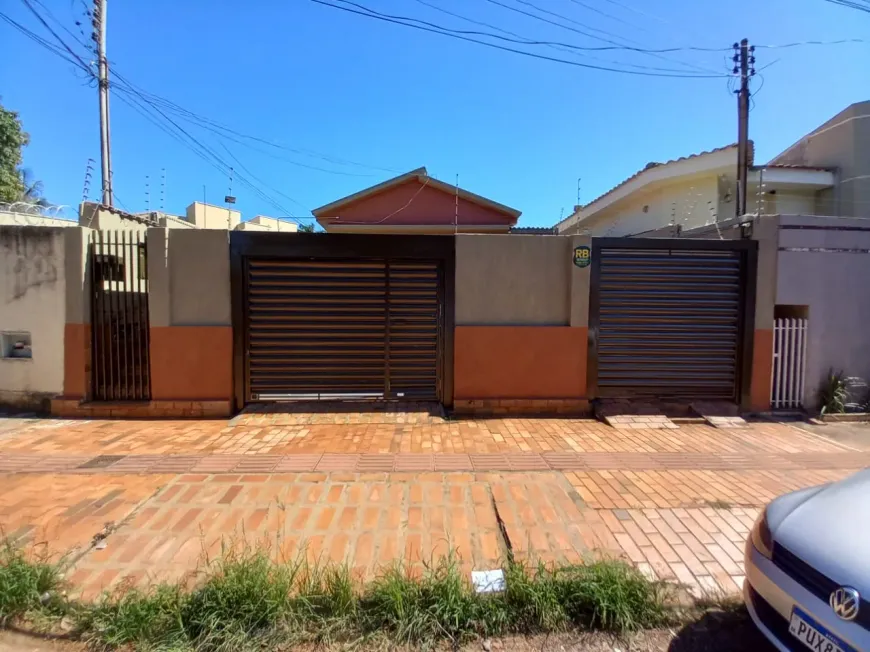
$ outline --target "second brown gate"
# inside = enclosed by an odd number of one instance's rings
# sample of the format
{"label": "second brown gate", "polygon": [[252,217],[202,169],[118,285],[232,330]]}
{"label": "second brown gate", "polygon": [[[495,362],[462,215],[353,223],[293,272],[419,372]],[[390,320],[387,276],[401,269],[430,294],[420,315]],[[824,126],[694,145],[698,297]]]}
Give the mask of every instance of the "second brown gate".
{"label": "second brown gate", "polygon": [[443,365],[444,317],[444,278],[442,261],[394,258],[302,258],[246,257],[243,262],[245,321],[245,402],[259,401],[341,399],[441,401],[440,380]]}
{"label": "second brown gate", "polygon": [[714,241],[626,238],[594,238],[590,309],[589,389],[592,396],[604,398],[631,398],[635,397],[705,399],[738,402],[749,384],[743,382],[743,370],[748,368],[749,353],[746,334],[752,331],[757,242],[749,240],[720,240]]}

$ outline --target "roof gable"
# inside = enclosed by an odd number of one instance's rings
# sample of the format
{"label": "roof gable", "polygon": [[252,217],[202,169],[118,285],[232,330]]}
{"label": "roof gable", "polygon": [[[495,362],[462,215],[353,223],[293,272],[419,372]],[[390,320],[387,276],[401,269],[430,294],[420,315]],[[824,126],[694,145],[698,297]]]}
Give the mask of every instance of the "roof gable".
{"label": "roof gable", "polygon": [[[471,204],[483,209],[488,213],[500,215],[506,221],[515,223],[522,212],[512,208],[429,176],[425,167],[421,167],[357,192],[312,210],[312,214],[319,219],[336,217],[348,212],[353,212],[353,208],[362,206],[367,200],[407,185],[412,184],[419,187],[416,193],[421,193],[426,189],[433,191],[450,196],[452,201],[459,199],[463,203]],[[408,208],[417,199],[416,195],[408,200]],[[405,206],[398,206],[396,214],[404,210]]]}

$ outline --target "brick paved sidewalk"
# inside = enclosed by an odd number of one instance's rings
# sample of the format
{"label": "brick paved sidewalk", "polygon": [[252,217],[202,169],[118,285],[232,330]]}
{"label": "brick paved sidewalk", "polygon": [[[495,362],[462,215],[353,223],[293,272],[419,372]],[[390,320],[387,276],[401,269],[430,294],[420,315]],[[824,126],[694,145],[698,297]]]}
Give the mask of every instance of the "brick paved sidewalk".
{"label": "brick paved sidewalk", "polygon": [[391,420],[389,415],[379,415],[380,423],[342,423],[352,415],[337,414],[332,424],[272,425],[249,420],[129,421],[91,420],[21,420],[17,427],[0,431],[0,453],[33,453],[86,455],[104,454],[141,455],[277,455],[334,453],[345,454],[489,454],[574,452],[583,453],[684,453],[735,455],[823,453],[848,452],[854,449],[787,425],[764,422],[742,429],[719,429],[699,424],[683,424],[676,430],[641,429],[624,431],[591,419],[492,419],[447,421],[431,424],[408,424]]}
{"label": "brick paved sidewalk", "polygon": [[[126,581],[177,580],[198,567],[206,556],[214,558],[225,544],[266,545],[277,560],[298,555],[348,562],[361,577],[370,577],[380,565],[401,560],[419,571],[423,562],[455,548],[466,571],[496,567],[510,549],[518,557],[565,563],[599,555],[627,558],[652,577],[685,583],[695,593],[714,590],[735,593],[742,580],[742,544],[761,504],[780,491],[842,478],[850,472],[844,470],[763,472],[755,479],[763,493],[746,506],[732,503],[732,472],[704,472],[701,476],[709,485],[701,501],[644,481],[639,473],[632,485],[613,484],[620,471],[589,474],[551,472],[477,473],[258,474],[98,475],[84,480],[73,475],[0,475],[5,491],[0,498],[0,516],[9,533],[35,543],[46,541],[56,554],[71,549],[78,561],[69,577],[88,597]],[[111,532],[95,549],[94,534]]]}
{"label": "brick paved sidewalk", "polygon": [[224,542],[266,544],[277,559],[299,554],[347,561],[362,576],[370,576],[380,564],[401,560],[419,570],[424,560],[456,548],[467,570],[494,567],[507,554],[573,563],[596,553],[624,557],[652,576],[684,583],[696,591],[736,591],[742,580],[742,546],[760,506],[784,491],[838,479],[870,463],[870,455],[785,425],[764,423],[727,431],[693,423],[674,430],[618,430],[588,419],[503,419],[447,421],[433,415],[305,415],[256,414],[232,421],[179,422],[22,420],[0,430],[0,525],[4,535],[76,561],[68,576],[89,596],[124,581],[174,580],[195,569],[205,555],[216,555]]}

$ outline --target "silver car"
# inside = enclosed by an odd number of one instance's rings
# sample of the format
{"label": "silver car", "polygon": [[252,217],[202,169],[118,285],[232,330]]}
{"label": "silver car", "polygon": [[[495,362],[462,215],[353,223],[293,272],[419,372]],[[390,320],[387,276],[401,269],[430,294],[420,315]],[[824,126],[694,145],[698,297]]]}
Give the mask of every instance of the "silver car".
{"label": "silver car", "polygon": [[772,501],[760,515],[746,544],[744,595],[749,613],[761,632],[781,651],[852,652],[859,651],[870,652],[870,510],[870,468],[838,482],[789,493]]}

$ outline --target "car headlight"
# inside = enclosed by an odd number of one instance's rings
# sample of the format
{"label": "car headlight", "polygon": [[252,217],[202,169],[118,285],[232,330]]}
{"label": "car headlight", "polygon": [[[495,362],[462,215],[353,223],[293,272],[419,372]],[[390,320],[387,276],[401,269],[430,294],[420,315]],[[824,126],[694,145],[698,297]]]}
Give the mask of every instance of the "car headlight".
{"label": "car headlight", "polygon": [[760,514],[753,527],[750,535],[754,548],[769,560],[772,556],[773,546],[773,538],[767,522],[767,511],[765,507]]}

